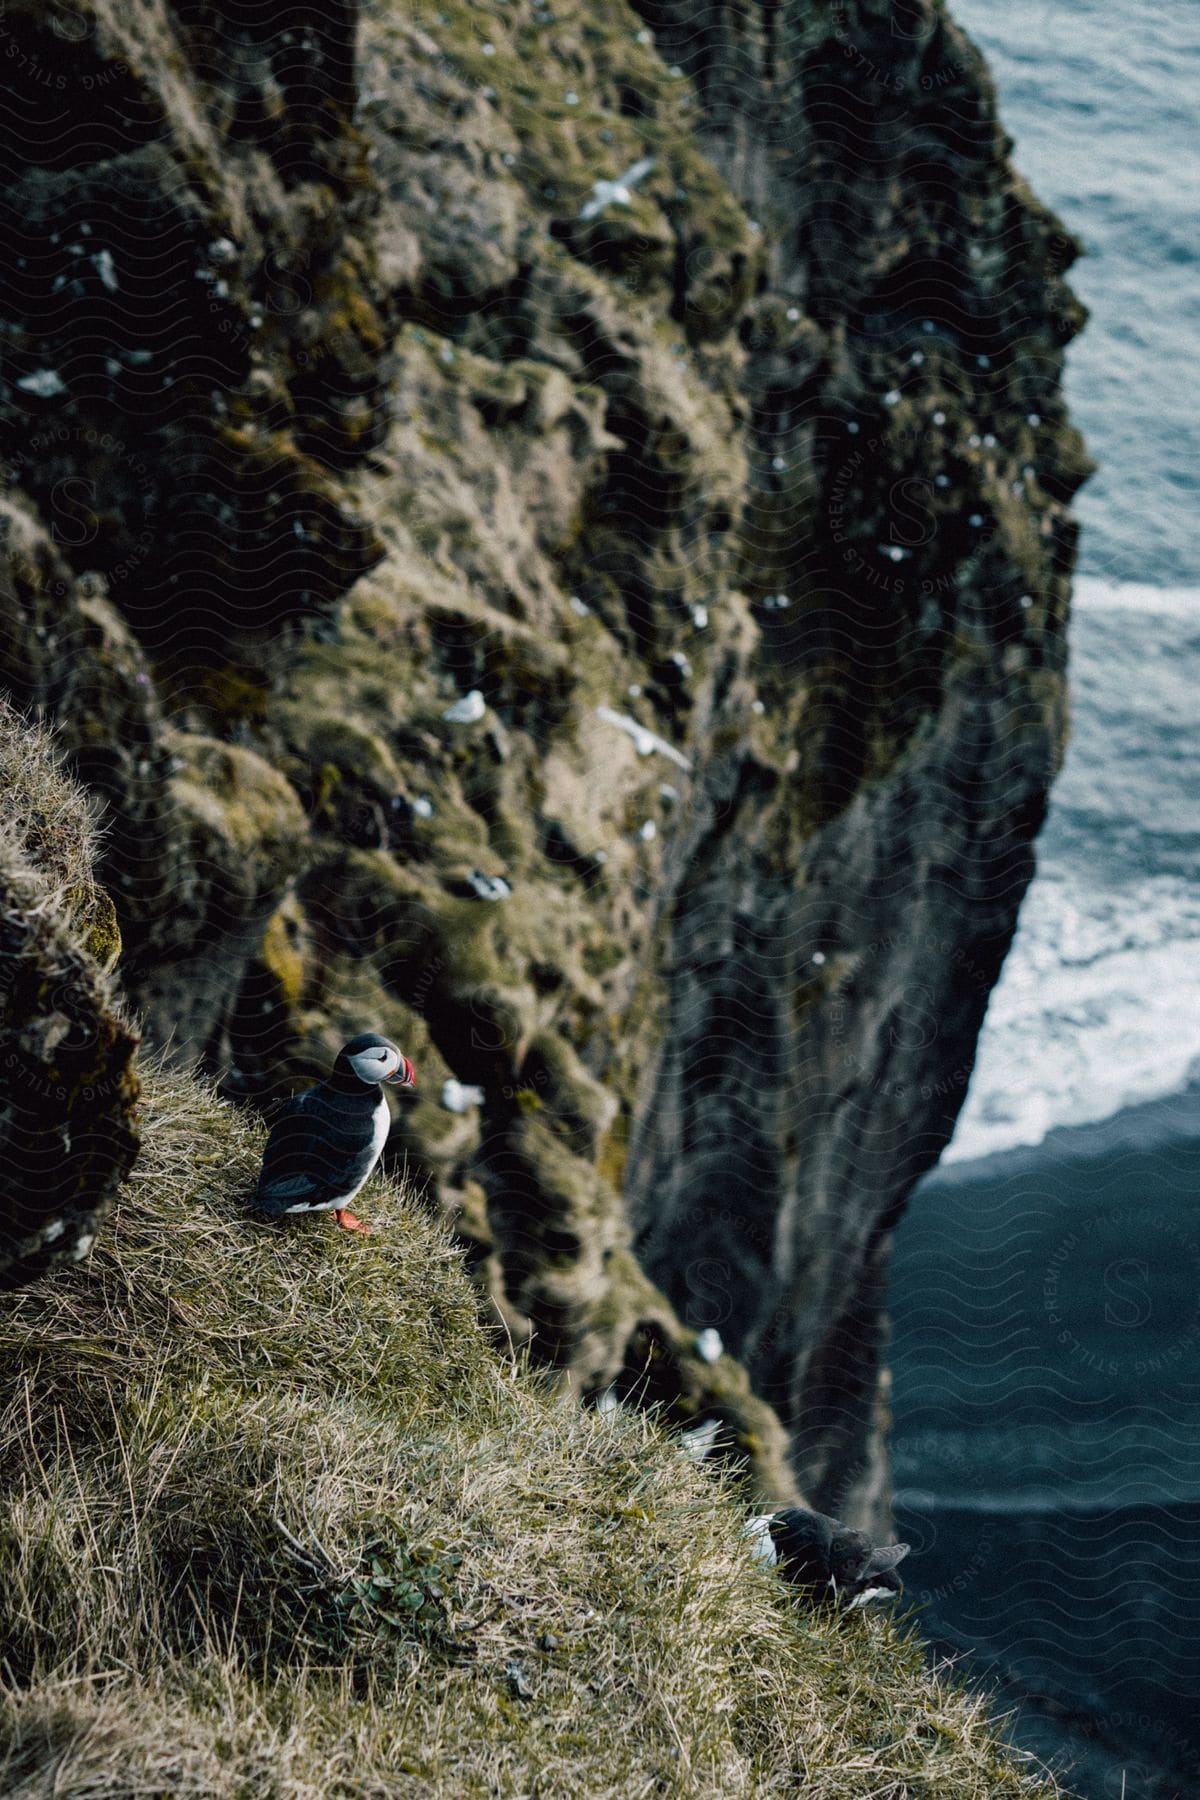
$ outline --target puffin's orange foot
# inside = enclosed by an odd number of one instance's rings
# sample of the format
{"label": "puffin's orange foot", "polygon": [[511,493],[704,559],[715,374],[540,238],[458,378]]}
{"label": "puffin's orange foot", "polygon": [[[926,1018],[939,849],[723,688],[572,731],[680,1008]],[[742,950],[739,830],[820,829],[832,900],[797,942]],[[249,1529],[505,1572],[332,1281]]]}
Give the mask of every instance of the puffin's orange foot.
{"label": "puffin's orange foot", "polygon": [[338,1225],[345,1229],[358,1232],[367,1235],[371,1235],[371,1227],[359,1219],[346,1209],[334,1209],[333,1216]]}

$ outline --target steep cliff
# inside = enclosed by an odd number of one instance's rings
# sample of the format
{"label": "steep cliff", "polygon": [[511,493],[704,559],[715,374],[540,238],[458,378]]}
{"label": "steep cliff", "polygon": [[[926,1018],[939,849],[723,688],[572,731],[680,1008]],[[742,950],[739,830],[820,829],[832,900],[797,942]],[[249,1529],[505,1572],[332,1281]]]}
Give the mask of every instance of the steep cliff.
{"label": "steep cliff", "polygon": [[[152,1037],[270,1100],[366,1022],[396,1035],[423,1082],[391,1145],[454,1222],[504,1328],[591,1394],[661,1403],[680,1424],[715,1419],[770,1493],[790,1490],[782,1420],[795,1477],[818,1502],[866,1514],[879,1498],[879,1300],[890,1224],[952,1126],[987,994],[1009,940],[1063,731],[1063,630],[1074,535],[1065,507],[1087,467],[1057,392],[1062,350],[1080,315],[1061,278],[1075,248],[1010,170],[984,67],[938,4],[550,5],[149,5],[10,3],[2,23],[21,102],[5,124],[2,451],[16,479],[0,669],[18,701],[60,719],[80,775],[109,805],[104,874],[122,921],[126,977]],[[700,1357],[694,1333],[712,1324],[741,1359]],[[483,1092],[460,1113],[438,1103],[447,1076]]]}
{"label": "steep cliff", "polygon": [[1062,350],[1083,314],[1061,279],[1077,248],[1012,171],[984,63],[939,5],[878,2],[712,10],[698,31],[694,6],[643,6],[661,54],[697,84],[700,144],[763,226],[770,273],[744,324],[750,477],[739,571],[761,631],[753,669],[774,729],[772,767],[755,796],[699,845],[671,914],[670,1018],[654,1080],[637,1114],[630,1193],[645,1267],[683,1307],[690,1279],[679,1242],[706,1268],[733,1347],[789,1427],[801,1485],[834,1507],[872,1477],[872,1429],[888,1236],[910,1187],[944,1147],[963,1096],[987,997],[1008,946],[1064,733],[1064,626],[1076,533],[1063,508],[1089,467],[1058,394]]}

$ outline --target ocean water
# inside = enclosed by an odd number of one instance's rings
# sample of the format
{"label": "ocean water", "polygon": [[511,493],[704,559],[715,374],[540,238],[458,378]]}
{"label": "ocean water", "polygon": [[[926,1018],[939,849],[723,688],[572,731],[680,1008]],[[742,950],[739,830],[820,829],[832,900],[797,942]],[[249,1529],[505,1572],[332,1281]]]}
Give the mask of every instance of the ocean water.
{"label": "ocean water", "polygon": [[1086,575],[1077,579],[1071,633],[1072,737],[1038,849],[1038,875],[1023,905],[1018,936],[991,1001],[974,1074],[946,1160],[961,1161],[1040,1141],[1052,1126],[1104,1118],[1123,1107],[1183,1088],[1200,1061],[1200,591],[1115,583]]}
{"label": "ocean water", "polygon": [[915,1549],[905,1571],[928,1633],[971,1663],[1018,1710],[1013,1735],[1030,1750],[1075,1764],[1068,1782],[1089,1800],[1156,1800],[1200,1794],[1200,1072],[1200,408],[1200,169],[1193,98],[1200,90],[1200,4],[1121,0],[956,0],[954,11],[989,56],[1017,164],[1087,247],[1071,278],[1093,316],[1069,355],[1068,398],[1101,468],[1077,503],[1084,527],[1072,638],[1073,731],[1014,946],[993,996],[966,1104],[945,1162],[920,1188],[898,1233],[892,1288],[895,1458],[899,1523]]}

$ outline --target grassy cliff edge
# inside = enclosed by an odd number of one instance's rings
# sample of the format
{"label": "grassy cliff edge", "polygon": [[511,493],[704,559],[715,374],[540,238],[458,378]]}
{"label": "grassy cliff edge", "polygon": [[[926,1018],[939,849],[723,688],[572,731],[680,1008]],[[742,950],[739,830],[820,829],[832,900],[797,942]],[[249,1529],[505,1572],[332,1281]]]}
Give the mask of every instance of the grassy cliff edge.
{"label": "grassy cliff edge", "polygon": [[645,1414],[587,1412],[490,1348],[469,1281],[443,1230],[393,1184],[376,1179],[364,1199],[376,1236],[352,1243],[320,1222],[278,1230],[249,1222],[243,1205],[261,1145],[261,1128],[185,1076],[148,1076],[141,1157],[89,1261],[0,1299],[0,1789],[8,1796],[511,1796],[757,1795],[970,1797],[1051,1792],[1004,1754],[977,1703],[928,1676],[916,1641],[885,1620],[801,1615],[738,1542],[742,1509],[734,1483],[703,1472]]}

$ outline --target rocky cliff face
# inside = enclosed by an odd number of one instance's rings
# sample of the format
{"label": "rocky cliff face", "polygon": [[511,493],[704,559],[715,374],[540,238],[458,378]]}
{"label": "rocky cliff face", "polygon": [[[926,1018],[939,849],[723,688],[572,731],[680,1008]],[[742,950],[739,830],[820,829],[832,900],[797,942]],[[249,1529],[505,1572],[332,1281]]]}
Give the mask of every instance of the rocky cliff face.
{"label": "rocky cliff face", "polygon": [[[1061,278],[1076,248],[1012,172],[983,61],[938,5],[880,4],[765,7],[753,18],[717,7],[701,33],[692,6],[644,6],[661,54],[694,80],[701,102],[700,144],[764,228],[769,273],[743,324],[751,456],[739,575],[761,628],[753,669],[775,730],[771,774],[703,846],[671,911],[671,1016],[654,1082],[638,1114],[632,1199],[645,1267],[686,1306],[680,1241],[712,1272],[708,1304],[728,1309],[732,1345],[788,1425],[802,1485],[833,1509],[872,1476],[871,1444],[888,1236],[906,1194],[946,1143],[966,1085],[985,1004],[1010,939],[1063,734],[1064,617],[1076,534],[1063,509],[1087,469],[1057,393],[1062,351],[1082,316]],[[741,1252],[726,1273],[731,1232]]]}
{"label": "rocky cliff face", "polygon": [[[879,1497],[879,1300],[890,1224],[954,1122],[986,997],[1008,943],[1063,730],[1063,631],[1074,536],[1065,507],[1087,468],[1057,393],[1062,350],[1080,315],[1061,278],[1075,248],[1011,172],[983,65],[937,4],[629,7],[622,4],[363,5],[37,5],[11,0],[2,23],[20,100],[3,142],[4,277],[0,443],[18,491],[10,505],[0,667],[15,698],[61,720],[78,771],[110,809],[105,869],[126,940],[125,977],[153,1036],[265,1100],[326,1065],[336,1044],[365,1023],[393,1032],[417,1062],[423,1086],[391,1140],[455,1224],[500,1321],[586,1392],[661,1403],[681,1424],[713,1419],[765,1488],[868,1514]],[[712,1324],[740,1359],[698,1355],[695,1330]],[[483,1096],[438,1104],[449,1076]]]}

